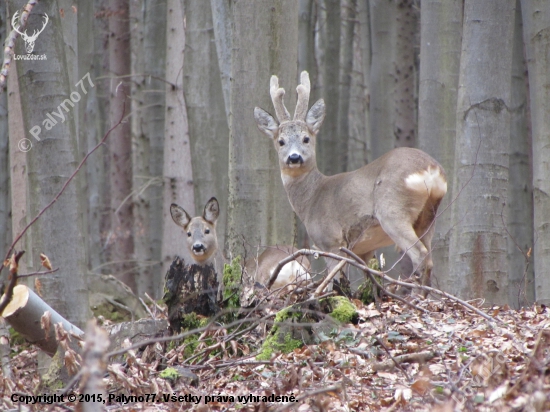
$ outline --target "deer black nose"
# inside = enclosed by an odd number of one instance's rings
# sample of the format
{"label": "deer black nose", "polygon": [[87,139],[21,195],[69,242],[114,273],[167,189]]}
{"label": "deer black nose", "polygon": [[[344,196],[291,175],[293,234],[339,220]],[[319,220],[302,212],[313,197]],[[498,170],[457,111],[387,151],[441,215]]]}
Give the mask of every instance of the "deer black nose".
{"label": "deer black nose", "polygon": [[204,245],[200,243],[197,243],[193,244],[193,251],[197,252],[204,251],[205,249]]}
{"label": "deer black nose", "polygon": [[288,162],[294,164],[300,163],[303,163],[303,159],[302,159],[301,155],[297,154],[298,153],[294,153],[288,156]]}

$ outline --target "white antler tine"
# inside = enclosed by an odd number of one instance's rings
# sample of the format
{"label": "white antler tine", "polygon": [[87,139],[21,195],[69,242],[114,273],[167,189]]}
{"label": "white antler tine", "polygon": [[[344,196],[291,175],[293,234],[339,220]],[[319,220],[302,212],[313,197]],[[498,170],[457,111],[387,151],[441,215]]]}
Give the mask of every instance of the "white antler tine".
{"label": "white antler tine", "polygon": [[301,84],[297,86],[297,90],[298,98],[297,102],[294,116],[294,120],[305,120],[309,103],[310,89],[311,88],[310,83],[309,75],[307,71],[303,71],[301,74]]}
{"label": "white antler tine", "polygon": [[270,81],[270,93],[277,117],[280,123],[290,120],[290,115],[288,111],[284,105],[283,98],[284,98],[285,90],[279,87],[278,78],[277,76],[273,75]]}

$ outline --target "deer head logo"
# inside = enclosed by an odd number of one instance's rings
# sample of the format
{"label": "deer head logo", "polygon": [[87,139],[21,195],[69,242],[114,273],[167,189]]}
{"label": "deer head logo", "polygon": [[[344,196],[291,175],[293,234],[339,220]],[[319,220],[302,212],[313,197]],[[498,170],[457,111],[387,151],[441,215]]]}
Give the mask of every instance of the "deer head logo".
{"label": "deer head logo", "polygon": [[26,29],[23,33],[19,29],[20,26],[17,24],[17,20],[19,20],[19,10],[12,16],[12,26],[15,31],[20,34],[25,42],[25,47],[28,54],[32,53],[35,45],[35,42],[38,36],[45,28],[49,20],[48,14],[44,14],[44,22],[42,28],[39,30],[34,30],[32,36],[27,35]]}

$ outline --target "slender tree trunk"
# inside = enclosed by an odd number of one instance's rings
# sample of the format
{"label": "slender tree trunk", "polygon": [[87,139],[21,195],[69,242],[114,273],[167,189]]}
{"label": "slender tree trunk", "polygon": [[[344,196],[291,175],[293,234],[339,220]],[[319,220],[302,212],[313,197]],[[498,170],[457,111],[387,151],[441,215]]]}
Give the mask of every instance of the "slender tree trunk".
{"label": "slender tree trunk", "polygon": [[350,117],[350,138],[348,142],[348,154],[347,171],[353,171],[368,163],[369,159],[370,110],[369,106],[370,92],[370,87],[369,83],[371,59],[370,34],[370,29],[368,1],[359,0],[357,3],[357,18],[358,22],[355,26],[351,90]]}
{"label": "slender tree trunk", "polygon": [[132,100],[134,109],[132,121],[133,129],[133,186],[134,202],[133,207],[134,225],[134,248],[138,270],[137,288],[140,295],[146,292],[150,295],[155,294],[162,284],[164,277],[161,270],[162,218],[163,197],[162,192],[162,174],[163,160],[165,84],[163,80],[165,76],[166,38],[166,3],[157,1],[145,0],[132,9],[136,22],[132,29],[132,43],[134,71],[134,87],[137,92]]}
{"label": "slender tree trunk", "polygon": [[464,23],[457,110],[457,135],[455,157],[455,174],[453,190],[458,196],[452,208],[452,221],[454,228],[451,238],[449,263],[451,270],[451,292],[468,299],[484,297],[486,304],[504,304],[508,302],[508,296],[506,211],[509,157],[511,72],[515,0],[489,0],[482,2],[467,0],[464,7]]}
{"label": "slender tree trunk", "polygon": [[533,160],[534,232],[535,241],[534,248],[535,295],[537,303],[549,305],[550,301],[550,278],[547,271],[550,266],[550,238],[547,233],[550,223],[550,120],[549,116],[550,110],[550,54],[549,50],[550,44],[548,34],[550,30],[550,4],[544,0],[521,0],[523,18],[524,40],[527,51],[527,60],[529,76],[530,106],[532,130]]}
{"label": "slender tree trunk", "polygon": [[228,125],[230,120],[230,104],[231,82],[231,65],[232,43],[232,20],[230,0],[211,0],[211,9],[216,47],[225,108],[227,121]]}
{"label": "slender tree trunk", "polygon": [[298,76],[303,70],[308,71],[312,84],[316,84],[315,80],[317,77],[317,68],[315,62],[315,39],[316,9],[316,3],[312,0],[299,0],[298,45]]}
{"label": "slender tree trunk", "polygon": [[[10,187],[9,142],[8,111],[8,100],[6,91],[0,91],[0,233],[2,236],[0,239],[0,258],[4,259],[7,250],[11,244],[11,204]],[[6,10],[6,6],[0,6],[0,39],[5,39],[7,33],[10,30],[7,23]]]}
{"label": "slender tree trunk", "polygon": [[[29,147],[32,151],[32,145],[36,143],[35,141],[26,141],[25,125],[23,120],[23,116],[21,104],[21,97],[19,91],[19,80],[17,75],[17,62],[13,61],[10,68],[12,75],[8,77],[8,85],[7,89],[8,103],[9,153],[9,167],[11,202],[11,220],[12,236],[7,243],[11,245],[12,241],[21,233],[27,224],[28,208],[28,196],[27,153],[25,150]],[[17,250],[29,250],[32,246],[32,227],[23,239],[14,245]],[[23,273],[27,272],[27,267],[33,267],[32,254],[27,253],[25,257],[19,261],[19,272]],[[4,254],[0,257],[4,260]]]}
{"label": "slender tree trunk", "polygon": [[[70,81],[59,15],[60,6],[56,0],[48,3],[39,3],[32,11],[38,16],[46,12],[51,18],[35,47],[36,54],[47,54],[47,60],[29,61],[18,61],[19,90],[23,112],[24,130],[29,130],[35,126],[41,127],[40,141],[33,142],[33,147],[27,154],[29,216],[36,216],[55,196],[75,169],[78,162],[76,133],[74,121],[74,105],[78,105],[85,87],[88,91],[92,86],[85,80],[79,87]],[[39,268],[39,253],[48,255],[53,265],[60,268],[58,272],[41,276],[38,281],[40,294],[50,305],[74,324],[82,326],[89,317],[88,296],[86,281],[86,256],[79,180],[75,179],[53,206],[32,227],[32,247],[27,252],[33,258],[32,267]],[[65,118],[65,122],[52,120],[46,115],[54,112]]]}
{"label": "slender tree trunk", "polygon": [[340,0],[324,0],[326,12],[325,30],[326,34],[325,57],[323,66],[322,93],[326,106],[326,115],[323,126],[319,134],[318,154],[317,158],[320,170],[327,175],[333,175],[345,171],[347,154],[347,139],[341,139],[339,135],[339,115],[340,69],[341,25],[341,11]]}
{"label": "slender tree trunk", "polygon": [[341,162],[337,162],[339,170],[335,172],[343,172],[347,170],[348,160],[348,149],[350,138],[350,115],[351,81],[353,62],[353,50],[354,30],[356,15],[356,0],[342,0],[341,9],[341,34],[340,57],[339,91],[337,137],[343,158]]}
{"label": "slender tree trunk", "polygon": [[[87,226],[89,247],[90,267],[94,273],[102,273],[101,267],[105,269],[104,273],[111,273],[106,270],[111,268],[104,266],[107,261],[106,244],[110,223],[110,182],[108,178],[109,153],[107,147],[98,149],[97,160],[85,163],[87,185],[85,189],[88,200]],[[103,48],[108,44],[108,23],[106,18],[95,17],[89,8],[105,11],[107,0],[95,0],[94,4],[87,3],[79,8],[79,15],[83,14],[82,21],[83,27],[93,27],[85,32],[92,43],[89,72],[92,78],[96,79],[108,71],[108,53],[104,53]],[[97,80],[95,87],[89,91],[84,115],[86,127],[81,127],[81,132],[85,134],[87,152],[97,145],[107,130],[109,113],[109,99],[104,97],[109,95],[109,82]],[[86,60],[81,60],[82,68],[84,65]],[[90,30],[95,34],[89,37]],[[82,41],[86,41],[83,37]]]}
{"label": "slender tree trunk", "polygon": [[[109,141],[110,158],[111,204],[111,226],[109,236],[110,257],[114,274],[135,291],[137,289],[135,275],[133,233],[132,191],[131,124],[127,119],[111,133]],[[130,60],[130,46],[129,5],[128,0],[110,0],[109,33],[109,62],[111,79],[110,88],[110,124],[113,125],[130,112],[131,105],[130,98],[130,80],[126,76],[131,73]]]}
{"label": "slender tree trunk", "polygon": [[395,23],[396,31],[396,44],[394,50],[393,74],[395,81],[393,93],[394,116],[393,129],[397,147],[415,147],[417,122],[416,103],[416,77],[418,72],[415,57],[418,52],[418,14],[414,0],[398,0],[396,6]]}
{"label": "slender tree trunk", "polygon": [[510,173],[508,203],[508,220],[507,225],[509,233],[508,250],[509,302],[513,307],[518,308],[531,305],[534,301],[534,276],[532,255],[527,254],[534,244],[533,233],[533,202],[532,177],[531,137],[528,125],[528,87],[526,79],[526,65],[524,51],[522,15],[520,0],[516,0],[512,71],[510,146]]}
{"label": "slender tree trunk", "polygon": [[[179,226],[173,223],[169,213],[171,203],[176,203],[183,207],[188,213],[194,215],[194,197],[193,178],[187,118],[182,81],[182,72],[184,61],[185,38],[183,6],[183,0],[167,0],[167,36],[170,40],[166,47],[166,96],[165,131],[163,181],[163,206],[162,210],[163,220],[162,260],[163,267],[162,274],[166,273],[176,255],[182,256],[184,252],[185,235]],[[160,297],[162,290],[158,290],[156,296]]]}
{"label": "slender tree trunk", "polygon": [[298,30],[297,25],[298,3],[294,0],[244,0],[233,3],[234,31],[233,38],[231,112],[229,158],[229,190],[227,248],[230,254],[243,256],[246,250],[250,251],[258,245],[293,244],[295,229],[295,218],[282,185],[276,153],[271,142],[262,137],[258,131],[252,115],[255,105],[269,109],[272,105],[269,93],[269,81],[271,74],[278,74],[281,84],[288,91],[286,101],[288,107],[294,108],[296,98],[295,93],[297,70],[296,64],[297,58]]}
{"label": "slender tree trunk", "polygon": [[371,119],[370,140],[373,160],[395,147],[395,139],[392,121],[393,103],[389,97],[393,90],[396,82],[392,75],[392,51],[395,46],[395,6],[393,0],[370,1],[370,13],[372,48],[372,62],[370,82],[370,105]]}
{"label": "slender tree trunk", "polygon": [[454,170],[454,156],[456,129],[456,112],[462,31],[463,0],[423,0],[421,8],[421,32],[419,96],[418,147],[438,160],[446,171],[448,184],[447,193],[439,208],[440,215],[437,219],[435,233],[432,242],[434,267],[432,275],[432,284],[445,290],[449,290],[450,275],[449,266],[449,247],[451,227],[451,211],[449,205],[454,196],[452,189]]}
{"label": "slender tree trunk", "polygon": [[183,80],[188,118],[193,170],[196,172],[194,176],[195,188],[195,210],[201,210],[206,202],[213,196],[217,196],[222,212],[217,222],[217,233],[220,243],[224,245],[228,191],[228,164],[229,130],[226,115],[215,40],[210,2],[199,0],[185,0],[184,7],[187,22],[185,38],[186,42]]}

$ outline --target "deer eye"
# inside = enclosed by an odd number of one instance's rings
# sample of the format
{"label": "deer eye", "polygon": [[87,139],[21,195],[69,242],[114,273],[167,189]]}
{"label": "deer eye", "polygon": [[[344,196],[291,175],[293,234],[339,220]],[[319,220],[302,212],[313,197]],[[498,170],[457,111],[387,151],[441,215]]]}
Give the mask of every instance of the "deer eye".
{"label": "deer eye", "polygon": [[187,232],[187,236],[190,237],[191,237],[191,232]]}
{"label": "deer eye", "polygon": [[306,136],[306,137],[303,138],[303,143],[307,143],[306,144],[310,142],[310,138]]}
{"label": "deer eye", "polygon": [[209,234],[210,232],[209,228],[208,230],[207,228],[205,231],[205,234]]}
{"label": "deer eye", "polygon": [[284,146],[285,144],[284,140],[279,140],[278,142],[280,146]]}

